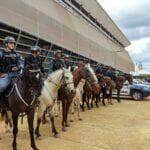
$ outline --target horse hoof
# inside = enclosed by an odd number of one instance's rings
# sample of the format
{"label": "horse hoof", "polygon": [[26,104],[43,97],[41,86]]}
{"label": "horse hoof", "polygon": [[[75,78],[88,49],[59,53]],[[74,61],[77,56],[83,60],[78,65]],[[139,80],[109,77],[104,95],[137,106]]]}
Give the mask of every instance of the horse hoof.
{"label": "horse hoof", "polygon": [[31,144],[32,149],[35,150],[40,150],[34,145],[33,147]]}
{"label": "horse hoof", "polygon": [[62,129],[63,132],[66,132],[67,130],[64,126]]}
{"label": "horse hoof", "polygon": [[96,107],[99,108],[98,104]]}
{"label": "horse hoof", "polygon": [[70,127],[70,125],[68,124],[66,124],[66,127]]}
{"label": "horse hoof", "polygon": [[36,147],[34,147],[33,150],[40,150]]}
{"label": "horse hoof", "polygon": [[79,121],[82,121],[84,119],[80,118],[79,117]]}
{"label": "horse hoof", "polygon": [[54,137],[56,138],[60,138],[60,135],[59,134],[55,134]]}
{"label": "horse hoof", "polygon": [[42,140],[42,136],[38,136],[37,135],[36,140]]}
{"label": "horse hoof", "polygon": [[74,122],[71,118],[70,122]]}

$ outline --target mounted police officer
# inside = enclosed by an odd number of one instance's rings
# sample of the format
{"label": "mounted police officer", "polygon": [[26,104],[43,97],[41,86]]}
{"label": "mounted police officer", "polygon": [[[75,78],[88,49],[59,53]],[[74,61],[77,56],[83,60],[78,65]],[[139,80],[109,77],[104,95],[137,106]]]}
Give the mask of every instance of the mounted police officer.
{"label": "mounted police officer", "polygon": [[41,48],[38,46],[32,46],[30,50],[31,50],[31,54],[25,58],[25,67],[27,67],[29,69],[34,70],[38,70],[38,68],[41,72],[42,73],[44,74],[45,70],[44,72],[44,68],[42,62],[42,58],[40,56]]}
{"label": "mounted police officer", "polygon": [[108,68],[105,73],[105,76],[107,76],[111,78],[112,78],[112,73],[113,75],[112,69],[109,65]]}
{"label": "mounted police officer", "polygon": [[[32,46],[30,50],[31,50],[31,54],[26,57],[25,60],[25,68],[29,69],[31,72],[39,73],[39,78],[40,80],[37,88],[39,89],[39,94],[40,96],[43,84],[42,76],[43,76],[45,72],[44,69],[42,62],[42,60],[40,56],[41,48],[38,46]],[[28,83],[32,86],[33,83]]]}
{"label": "mounted police officer", "polygon": [[56,50],[55,57],[55,58],[52,63],[52,71],[55,71],[64,67],[65,67],[65,65],[62,59],[62,53],[59,49],[57,52]]}
{"label": "mounted police officer", "polygon": [[64,55],[64,60],[65,68],[69,69],[67,68],[71,67],[71,71],[75,70],[74,69],[73,63],[71,63],[71,57],[70,59],[69,55]]}
{"label": "mounted police officer", "polygon": [[7,36],[6,38],[5,36],[4,43],[4,49],[1,48],[0,51],[0,95],[2,95],[2,93],[6,90],[9,85],[10,85],[11,81],[12,78],[17,76],[18,75],[20,71],[23,66],[21,58],[19,54],[15,52],[14,47],[15,49],[15,39],[13,37],[9,36]]}

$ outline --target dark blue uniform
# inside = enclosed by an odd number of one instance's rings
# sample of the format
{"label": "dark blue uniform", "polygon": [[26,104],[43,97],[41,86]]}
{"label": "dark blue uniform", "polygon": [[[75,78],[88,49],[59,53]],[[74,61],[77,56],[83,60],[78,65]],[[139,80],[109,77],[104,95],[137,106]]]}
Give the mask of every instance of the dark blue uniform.
{"label": "dark blue uniform", "polygon": [[55,71],[63,68],[64,66],[65,68],[65,63],[60,59],[54,59],[52,63],[52,71]]}
{"label": "dark blue uniform", "polygon": [[40,69],[40,70],[44,75],[44,68],[42,64],[42,60],[40,56],[38,56],[34,57],[33,55],[29,55],[29,56],[25,58],[25,67],[27,67],[27,68],[32,70],[36,70]]}
{"label": "dark blue uniform", "polygon": [[[19,54],[18,54],[14,51],[8,51],[1,49],[0,52],[0,74],[6,74],[5,76],[1,77],[0,78],[0,93],[4,92],[4,91],[10,83],[11,82],[11,78],[16,76],[19,72],[22,67],[23,67],[23,63],[22,62]],[[13,71],[14,66],[15,67],[17,67],[17,69]]]}

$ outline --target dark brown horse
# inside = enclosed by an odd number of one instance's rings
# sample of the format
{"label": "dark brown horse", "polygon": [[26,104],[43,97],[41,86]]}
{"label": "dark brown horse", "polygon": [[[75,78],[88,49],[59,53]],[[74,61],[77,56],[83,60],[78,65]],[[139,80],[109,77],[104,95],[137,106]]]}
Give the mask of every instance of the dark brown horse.
{"label": "dark brown horse", "polygon": [[[86,66],[82,66],[74,70],[73,73],[73,75],[75,89],[81,80],[82,79],[84,79],[89,82],[89,83],[93,89],[94,90],[98,89],[97,88],[97,80],[96,75],[95,75],[93,70],[89,64],[84,65]],[[62,102],[62,118],[63,116],[62,123],[62,131],[66,131],[66,127],[70,126],[69,125],[67,121],[67,120],[69,109],[75,95],[68,95],[65,89],[63,88],[65,87],[61,87],[60,91],[58,92],[60,93],[59,96],[59,100],[63,101]]]}
{"label": "dark brown horse", "polygon": [[9,111],[10,109],[12,113],[13,127],[13,140],[12,147],[13,145],[13,150],[17,150],[17,144],[16,142],[18,130],[18,118],[20,113],[24,112],[27,114],[29,130],[31,143],[31,146],[33,150],[38,150],[38,148],[36,146],[34,136],[34,129],[33,125],[35,108],[34,106],[36,102],[37,98],[40,94],[41,86],[39,83],[41,83],[41,75],[39,70],[33,70],[25,69],[22,76],[19,75],[12,79],[11,89],[10,92],[5,95],[5,102],[7,99],[8,104],[7,108]]}
{"label": "dark brown horse", "polygon": [[101,85],[102,98],[102,102],[105,107],[106,105],[105,99],[107,99],[107,102],[112,105],[113,105],[112,97],[112,93],[115,88],[116,85],[115,84],[113,80],[109,77],[105,77],[107,76],[103,77],[103,79]]}
{"label": "dark brown horse", "polygon": [[[98,83],[96,84],[95,85],[96,88],[94,89],[92,88],[88,81],[85,83],[83,90],[84,88],[84,92],[82,98],[82,106],[81,104],[82,111],[86,110],[84,108],[84,103],[86,103],[88,109],[91,110],[89,109],[93,108],[93,102],[95,101],[96,106],[99,107],[98,102],[99,104],[98,94],[99,96],[100,91],[100,87]],[[91,99],[91,104],[90,102]]]}

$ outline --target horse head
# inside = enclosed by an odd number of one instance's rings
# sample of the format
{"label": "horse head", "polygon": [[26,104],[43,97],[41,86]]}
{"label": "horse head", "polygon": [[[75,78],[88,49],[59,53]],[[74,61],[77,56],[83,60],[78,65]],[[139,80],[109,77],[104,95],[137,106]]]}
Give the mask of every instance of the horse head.
{"label": "horse head", "polygon": [[57,89],[63,88],[65,91],[66,92],[70,94],[75,94],[75,89],[73,81],[73,76],[70,70],[71,69],[67,69],[63,68],[63,69],[58,70],[48,75],[48,79],[47,77],[48,82],[52,83],[50,88],[52,89],[52,88],[56,89],[53,91],[57,92],[59,90]]}
{"label": "horse head", "polygon": [[125,76],[126,80],[130,83],[128,84],[132,84],[133,83],[133,79],[132,75],[128,74],[126,74]]}
{"label": "horse head", "polygon": [[92,85],[93,84],[98,83],[98,81],[93,69],[91,68],[90,64],[86,64],[83,68],[82,70],[83,76],[83,78],[87,81]]}
{"label": "horse head", "polygon": [[68,92],[71,94],[75,95],[76,90],[75,89],[73,80],[73,76],[71,72],[71,68],[67,69],[63,68],[63,78],[62,85],[66,90]]}
{"label": "horse head", "polygon": [[90,85],[92,89],[92,91],[95,91],[93,92],[98,93],[100,89],[100,87],[98,83],[98,80],[95,73],[94,72],[94,71],[90,65],[91,64],[87,64],[83,67],[82,71],[83,69],[83,77]]}

